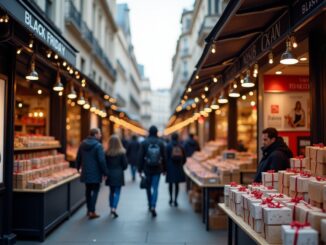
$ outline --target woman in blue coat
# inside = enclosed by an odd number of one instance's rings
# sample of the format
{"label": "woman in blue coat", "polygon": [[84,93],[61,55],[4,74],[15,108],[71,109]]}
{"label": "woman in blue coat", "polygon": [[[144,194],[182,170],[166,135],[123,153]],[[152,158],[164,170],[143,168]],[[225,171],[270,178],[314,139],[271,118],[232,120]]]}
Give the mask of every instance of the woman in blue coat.
{"label": "woman in blue coat", "polygon": [[120,138],[116,135],[112,135],[109,140],[109,147],[106,153],[106,162],[108,173],[106,181],[106,185],[108,185],[110,189],[109,199],[109,203],[111,210],[111,215],[114,219],[118,217],[116,211],[120,196],[121,188],[124,184],[124,170],[126,170],[128,165],[126,154],[126,151],[122,145]]}
{"label": "woman in blue coat", "polygon": [[[178,206],[177,197],[178,197],[179,189],[179,183],[184,182],[185,182],[185,174],[183,168],[184,163],[186,162],[186,158],[184,149],[180,142],[178,140],[178,135],[179,134],[175,133],[171,135],[171,142],[167,145],[166,149],[167,163],[167,169],[166,182],[169,183],[169,189],[170,199],[169,204],[171,205]],[[173,189],[175,190],[174,193],[174,201],[173,198]]]}

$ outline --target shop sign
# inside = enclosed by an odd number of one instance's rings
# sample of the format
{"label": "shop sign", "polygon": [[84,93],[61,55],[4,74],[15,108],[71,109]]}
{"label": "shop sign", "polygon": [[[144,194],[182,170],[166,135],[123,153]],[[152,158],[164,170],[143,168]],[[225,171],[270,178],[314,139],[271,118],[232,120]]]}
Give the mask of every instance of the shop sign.
{"label": "shop sign", "polygon": [[67,56],[66,55],[65,53],[66,49],[64,45],[48,30],[35,18],[29,12],[25,10],[24,20],[26,25],[28,26],[31,31],[44,41],[57,52],[63,57]]}
{"label": "shop sign", "polygon": [[5,120],[4,116],[5,116],[4,112],[5,108],[5,81],[2,79],[0,79],[0,184],[3,183],[3,179],[4,161],[4,126]]}
{"label": "shop sign", "polygon": [[324,5],[325,7],[326,4],[324,0],[298,0],[293,7],[293,17],[294,23],[298,23],[301,22],[315,10],[318,9],[322,10],[322,5]]}
{"label": "shop sign", "polygon": [[264,91],[267,92],[286,92],[305,91],[309,91],[310,87],[309,78],[308,76],[294,76],[296,75],[288,76],[269,75],[265,75],[267,76],[264,76]]}
{"label": "shop sign", "polygon": [[32,4],[27,1],[23,0],[0,0],[0,6],[5,9],[8,13],[22,25],[32,32],[33,35],[56,52],[70,63],[73,65],[76,65],[76,50],[58,33],[36,12],[29,6]]}

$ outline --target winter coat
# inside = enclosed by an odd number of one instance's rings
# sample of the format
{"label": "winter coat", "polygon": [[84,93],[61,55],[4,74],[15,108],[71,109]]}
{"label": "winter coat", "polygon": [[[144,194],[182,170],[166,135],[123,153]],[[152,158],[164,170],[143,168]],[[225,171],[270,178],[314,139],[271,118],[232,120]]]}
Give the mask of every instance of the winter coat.
{"label": "winter coat", "polygon": [[80,180],[84,183],[102,183],[102,175],[107,175],[107,171],[105,161],[105,156],[102,145],[96,138],[92,137],[87,137],[81,144],[78,150],[76,161],[78,172],[81,168],[81,176]]}
{"label": "winter coat", "polygon": [[290,167],[290,158],[293,157],[292,151],[289,148],[281,137],[278,137],[275,142],[266,148],[262,148],[263,154],[263,156],[259,164],[256,175],[254,181],[257,182],[262,182],[262,178],[261,173],[270,170],[276,170],[274,171],[284,170]]}
{"label": "winter coat", "polygon": [[[148,138],[141,143],[140,147],[140,151],[139,151],[137,164],[138,168],[138,172],[143,172],[147,175],[150,175],[159,174],[163,172],[166,172],[166,162],[165,147],[163,143],[158,137],[154,136],[149,136]],[[161,158],[161,162],[159,166],[148,166],[146,163],[145,158],[148,148],[150,144],[155,144],[159,145],[160,149]]]}
{"label": "winter coat", "polygon": [[132,165],[137,165],[137,159],[140,148],[140,143],[136,140],[132,140],[128,145],[127,149],[127,153],[128,163]]}
{"label": "winter coat", "polygon": [[108,171],[107,179],[106,180],[105,184],[111,186],[117,187],[122,186],[125,184],[124,179],[124,170],[126,170],[128,166],[128,164],[127,159],[125,154],[120,154],[116,156],[112,156],[106,155],[106,164]]}
{"label": "winter coat", "polygon": [[[167,165],[166,182],[169,183],[176,183],[185,182],[185,174],[183,168],[184,163],[186,162],[186,158],[185,154],[184,149],[179,142],[175,141],[173,141],[167,145],[166,149]],[[175,146],[178,145],[182,150],[184,154],[184,156],[182,162],[174,162],[172,158],[172,151],[174,146]]]}
{"label": "winter coat", "polygon": [[184,149],[186,154],[186,157],[191,157],[194,152],[196,151],[200,151],[200,148],[198,142],[191,138],[189,138],[185,141],[184,145]]}

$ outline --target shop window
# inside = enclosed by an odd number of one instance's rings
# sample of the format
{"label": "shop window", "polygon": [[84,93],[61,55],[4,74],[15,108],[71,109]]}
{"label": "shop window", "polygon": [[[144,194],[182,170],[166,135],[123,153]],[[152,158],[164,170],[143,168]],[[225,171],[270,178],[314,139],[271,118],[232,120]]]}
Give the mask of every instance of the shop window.
{"label": "shop window", "polygon": [[77,105],[74,101],[68,99],[67,102],[67,115],[66,119],[67,141],[67,148],[66,152],[68,161],[69,160],[74,160],[76,157],[79,145],[80,145],[81,139],[81,107]]}
{"label": "shop window", "polygon": [[[49,92],[42,87],[32,83],[29,83],[22,79],[17,82],[16,94],[15,109],[15,132],[16,136],[21,135],[49,135]],[[17,145],[18,148],[22,146]]]}

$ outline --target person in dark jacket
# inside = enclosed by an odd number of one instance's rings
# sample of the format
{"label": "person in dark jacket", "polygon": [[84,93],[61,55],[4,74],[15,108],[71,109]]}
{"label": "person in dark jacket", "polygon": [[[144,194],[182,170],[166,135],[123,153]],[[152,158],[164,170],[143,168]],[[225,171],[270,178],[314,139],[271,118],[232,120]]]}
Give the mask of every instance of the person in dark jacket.
{"label": "person in dark jacket", "polygon": [[276,170],[274,171],[284,170],[290,167],[290,158],[293,157],[292,151],[289,148],[284,141],[283,138],[278,136],[278,131],[274,128],[265,128],[262,133],[263,146],[262,148],[263,156],[259,164],[256,175],[254,181],[257,182],[262,182],[262,174],[260,173],[270,170]]}
{"label": "person in dark jacket", "polygon": [[[169,204],[171,205],[178,206],[177,197],[178,197],[179,187],[179,183],[184,182],[185,182],[185,174],[183,168],[184,163],[186,162],[186,158],[184,149],[181,144],[178,140],[179,137],[177,133],[173,133],[171,137],[171,142],[167,145],[166,150],[167,163],[167,167],[166,182],[169,183],[169,189],[170,199]],[[173,186],[175,187],[174,200],[173,202]]]}
{"label": "person in dark jacket", "polygon": [[128,144],[127,149],[127,154],[128,162],[130,165],[132,180],[135,181],[137,168],[137,158],[140,146],[140,144],[137,139],[137,135],[133,135],[131,140]]}
{"label": "person in dark jacket", "polygon": [[194,135],[193,134],[189,134],[189,136],[187,140],[186,140],[184,144],[184,148],[186,156],[187,157],[191,157],[194,152],[196,151],[200,151],[200,147],[198,143],[194,138]]}
{"label": "person in dark jacket", "polygon": [[145,174],[147,182],[147,186],[146,190],[149,210],[151,211],[153,217],[157,216],[156,209],[155,211],[158,195],[158,189],[160,177],[161,173],[166,174],[166,165],[165,148],[163,142],[157,137],[158,130],[156,126],[151,126],[149,130],[149,134],[148,138],[141,143],[140,150],[138,156],[138,171],[140,175],[143,173]]}
{"label": "person in dark jacket", "polygon": [[90,130],[90,134],[81,144],[78,150],[76,161],[76,166],[79,173],[81,168],[81,182],[85,183],[86,187],[87,216],[91,219],[97,218],[100,216],[95,212],[95,208],[99,190],[100,188],[100,184],[102,181],[102,177],[107,175],[107,171],[105,161],[105,156],[102,145],[100,142],[101,136],[101,132],[99,128],[94,128]]}
{"label": "person in dark jacket", "polygon": [[108,171],[108,175],[106,181],[106,185],[108,185],[110,189],[109,199],[109,203],[111,210],[111,216],[117,219],[118,215],[116,211],[120,196],[121,188],[124,184],[124,170],[126,170],[128,165],[126,154],[126,150],[124,148],[120,139],[117,135],[112,135],[109,140],[109,145],[108,149],[106,153],[106,164]]}

